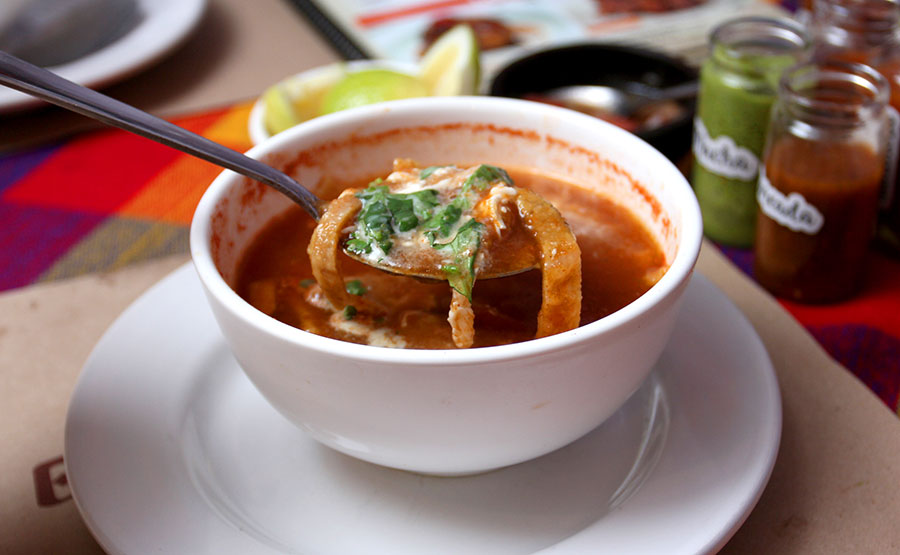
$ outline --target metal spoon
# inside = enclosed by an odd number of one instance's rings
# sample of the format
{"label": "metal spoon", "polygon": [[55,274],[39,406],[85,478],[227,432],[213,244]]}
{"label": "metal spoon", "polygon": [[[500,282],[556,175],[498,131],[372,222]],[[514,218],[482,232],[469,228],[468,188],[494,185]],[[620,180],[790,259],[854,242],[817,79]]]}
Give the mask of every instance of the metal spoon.
{"label": "metal spoon", "polygon": [[303,207],[317,221],[325,203],[287,175],[265,164],[110,97],[67,80],[49,71],[31,64],[4,52],[0,51],[0,83],[9,87],[105,123],[145,137],[257,180],[273,187]]}
{"label": "metal spoon", "polygon": [[[89,117],[158,142],[254,179],[274,188],[301,206],[317,222],[327,204],[289,176],[265,164],[110,97],[67,80],[49,71],[31,64],[0,50],[0,83],[9,87]],[[350,256],[366,264],[390,273],[434,279],[445,279],[444,273],[435,273],[433,268],[405,268],[378,264],[345,251]],[[527,267],[492,268],[490,273],[479,274],[479,279],[488,279],[521,272],[534,268],[536,262],[531,260]]]}
{"label": "metal spoon", "polygon": [[564,104],[572,106],[581,106],[622,115],[629,116],[644,107],[654,103],[669,100],[683,100],[697,96],[698,84],[695,80],[681,84],[661,89],[633,82],[626,84],[621,87],[615,87],[600,85],[575,85],[556,88],[540,93],[544,96]]}

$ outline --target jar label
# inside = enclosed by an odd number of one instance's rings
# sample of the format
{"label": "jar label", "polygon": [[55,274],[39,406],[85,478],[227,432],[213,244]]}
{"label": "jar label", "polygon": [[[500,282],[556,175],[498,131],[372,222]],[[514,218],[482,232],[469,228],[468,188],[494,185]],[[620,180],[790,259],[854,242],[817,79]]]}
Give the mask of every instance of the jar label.
{"label": "jar label", "polygon": [[762,212],[777,223],[794,231],[814,235],[820,231],[824,223],[824,217],[820,211],[800,194],[795,192],[786,195],[774,187],[768,179],[764,168],[760,171],[757,192],[757,201]]}
{"label": "jar label", "polygon": [[756,178],[760,163],[758,157],[748,149],[738,146],[732,138],[726,134],[712,139],[701,118],[695,118],[694,127],[693,152],[697,162],[710,172],[731,179],[737,179],[750,182]]}

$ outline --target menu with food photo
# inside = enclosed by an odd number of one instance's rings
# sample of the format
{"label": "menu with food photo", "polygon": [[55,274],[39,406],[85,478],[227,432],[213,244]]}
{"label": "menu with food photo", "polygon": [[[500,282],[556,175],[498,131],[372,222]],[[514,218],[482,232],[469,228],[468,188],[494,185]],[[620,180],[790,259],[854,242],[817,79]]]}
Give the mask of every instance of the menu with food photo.
{"label": "menu with food photo", "polygon": [[762,0],[404,0],[292,0],[320,26],[329,28],[326,34],[343,54],[353,57],[376,57],[411,61],[417,59],[428,45],[456,23],[469,23],[476,32],[482,52],[482,62],[488,72],[532,47],[589,39],[649,46],[695,60],[704,54],[709,31],[719,21],[738,14],[767,13],[780,10],[775,3]]}

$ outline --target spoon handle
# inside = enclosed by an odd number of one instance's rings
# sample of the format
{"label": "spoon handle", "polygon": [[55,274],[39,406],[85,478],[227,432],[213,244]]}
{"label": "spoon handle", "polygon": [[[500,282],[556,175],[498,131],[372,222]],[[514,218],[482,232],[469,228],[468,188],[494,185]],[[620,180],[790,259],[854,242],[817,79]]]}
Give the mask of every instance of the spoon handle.
{"label": "spoon handle", "polygon": [[137,134],[252,178],[271,186],[302,206],[315,220],[319,219],[320,199],[287,175],[265,164],[110,97],[67,80],[45,69],[35,66],[0,50],[0,83],[7,86],[115,127]]}

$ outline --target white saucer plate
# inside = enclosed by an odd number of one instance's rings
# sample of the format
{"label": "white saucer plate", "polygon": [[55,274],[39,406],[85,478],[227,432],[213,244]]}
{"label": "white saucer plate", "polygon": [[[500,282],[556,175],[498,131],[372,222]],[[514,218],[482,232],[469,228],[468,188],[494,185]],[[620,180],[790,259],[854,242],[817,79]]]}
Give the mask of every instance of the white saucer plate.
{"label": "white saucer plate", "polygon": [[693,277],[672,338],[647,383],[606,423],[571,445],[532,461],[480,475],[454,478],[429,477],[370,465],[321,446],[274,411],[245,377],[221,337],[191,266],[185,265],[144,294],[108,330],[86,363],[70,404],[65,431],[65,462],[74,498],[90,530],[109,553],[285,553],[535,553],[703,553],[716,551],[733,535],[755,505],[769,477],[777,453],[781,428],[780,394],[767,352],[749,322],[715,286],[698,274]]}
{"label": "white saucer plate", "polygon": [[[69,80],[87,87],[98,88],[123,79],[145,69],[171,52],[182,43],[196,27],[206,9],[206,0],[138,0],[137,4],[141,15],[140,22],[126,34],[109,44],[89,54],[65,64],[46,68]],[[40,105],[39,101],[28,95],[0,86],[0,113],[16,111]]]}

